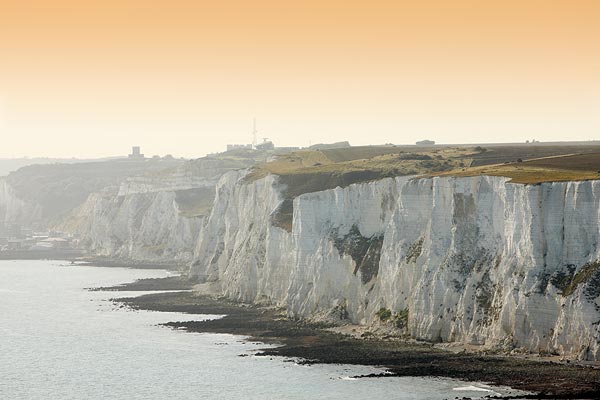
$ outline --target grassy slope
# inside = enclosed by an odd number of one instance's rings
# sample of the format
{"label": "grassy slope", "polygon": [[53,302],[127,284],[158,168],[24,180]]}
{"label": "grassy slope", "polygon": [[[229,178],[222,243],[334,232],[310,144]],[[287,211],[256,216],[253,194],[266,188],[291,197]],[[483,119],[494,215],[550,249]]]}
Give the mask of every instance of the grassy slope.
{"label": "grassy slope", "polygon": [[366,146],[324,150],[304,150],[280,156],[277,160],[256,166],[245,179],[250,182],[270,174],[279,175],[279,181],[283,186],[284,201],[272,220],[275,225],[290,230],[293,212],[293,199],[305,193],[315,192],[388,177],[408,175],[431,176],[469,176],[488,175],[509,177],[513,183],[534,184],[542,182],[557,181],[600,179],[600,148],[597,144],[589,145],[539,145],[522,145],[494,146],[488,149],[444,146],[423,147],[411,146]]}
{"label": "grassy slope", "polygon": [[[412,151],[407,151],[406,148],[386,146],[367,146],[344,149],[326,150],[305,150],[283,155],[274,161],[256,166],[246,179],[252,181],[263,177],[269,174],[276,174],[284,179],[294,176],[298,179],[320,175],[335,176],[342,176],[349,173],[372,173],[373,177],[365,178],[369,180],[390,176],[410,175],[436,171],[443,171],[464,166],[470,164],[472,158],[477,152],[472,149],[447,147],[426,149],[413,147]],[[328,189],[325,184],[320,190]],[[294,187],[289,189],[297,191]]]}
{"label": "grassy slope", "polygon": [[456,176],[474,176],[481,175],[502,176],[510,178],[510,182],[524,184],[536,184],[544,182],[571,181],[600,179],[600,152],[590,153],[563,155],[527,160],[520,162],[515,162],[467,168],[463,170],[453,171],[437,174],[441,176],[447,175]]}
{"label": "grassy slope", "polygon": [[588,145],[584,144],[574,145],[576,144],[554,145],[531,144],[492,146],[488,147],[486,152],[482,152],[474,157],[472,166],[480,166],[496,164],[501,164],[505,162],[516,162],[518,159],[527,160],[538,158],[561,156],[571,154],[594,153],[600,152],[600,146],[593,142]]}
{"label": "grassy slope", "polygon": [[470,165],[472,156],[478,153],[468,148],[437,147],[419,148],[414,146],[408,147],[378,146],[366,146],[349,148],[326,150],[305,150],[280,156],[277,160],[256,166],[245,179],[250,182],[271,174],[280,176],[279,182],[283,185],[284,201],[273,220],[274,225],[290,230],[293,212],[293,199],[302,194],[320,191],[362,182],[397,176],[414,175],[451,170]]}

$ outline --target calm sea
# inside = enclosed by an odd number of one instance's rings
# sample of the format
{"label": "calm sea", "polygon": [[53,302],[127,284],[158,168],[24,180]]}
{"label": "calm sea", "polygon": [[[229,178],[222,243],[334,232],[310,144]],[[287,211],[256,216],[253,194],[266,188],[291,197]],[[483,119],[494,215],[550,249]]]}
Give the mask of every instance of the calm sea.
{"label": "calm sea", "polygon": [[140,294],[127,292],[91,292],[84,288],[112,285],[132,281],[139,278],[155,278],[168,276],[168,271],[73,266],[57,261],[0,261],[0,399],[280,399],[439,399],[492,394],[485,385],[443,379],[401,378],[351,379],[350,376],[378,372],[375,368],[338,365],[303,366],[280,358],[252,357],[253,352],[266,345],[248,343],[243,337],[218,334],[193,334],[157,326],[161,322],[211,317],[140,311],[130,311],[116,307],[109,298]]}

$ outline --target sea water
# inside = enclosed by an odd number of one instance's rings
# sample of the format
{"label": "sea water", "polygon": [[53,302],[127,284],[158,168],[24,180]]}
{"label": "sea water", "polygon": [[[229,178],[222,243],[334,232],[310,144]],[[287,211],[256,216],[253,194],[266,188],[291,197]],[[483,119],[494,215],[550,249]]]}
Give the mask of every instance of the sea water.
{"label": "sea water", "polygon": [[244,337],[222,334],[186,333],[157,325],[169,321],[211,318],[215,316],[138,311],[121,308],[109,299],[144,294],[139,292],[112,292],[90,291],[85,288],[115,285],[143,278],[159,278],[169,276],[169,271],[80,266],[58,261],[0,261],[0,399],[289,399],[441,399],[467,396],[472,397],[511,392],[507,389],[490,388],[480,383],[470,383],[447,379],[390,377],[353,379],[352,376],[383,372],[378,368],[341,365],[300,365],[291,360],[253,356],[264,344],[250,342]]}

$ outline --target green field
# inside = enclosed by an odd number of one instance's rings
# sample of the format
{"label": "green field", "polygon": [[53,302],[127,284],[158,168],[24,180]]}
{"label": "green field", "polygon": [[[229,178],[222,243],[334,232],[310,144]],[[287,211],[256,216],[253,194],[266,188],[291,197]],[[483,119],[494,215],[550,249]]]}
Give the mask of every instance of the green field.
{"label": "green field", "polygon": [[506,163],[467,168],[457,171],[451,171],[436,175],[470,176],[485,175],[509,177],[511,183],[530,184],[535,184],[545,182],[572,181],[600,179],[600,152],[554,156]]}

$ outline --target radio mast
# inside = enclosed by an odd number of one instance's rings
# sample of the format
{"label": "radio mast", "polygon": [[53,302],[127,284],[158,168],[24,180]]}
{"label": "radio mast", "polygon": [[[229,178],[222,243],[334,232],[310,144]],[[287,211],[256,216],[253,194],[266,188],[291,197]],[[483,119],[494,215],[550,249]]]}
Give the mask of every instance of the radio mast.
{"label": "radio mast", "polygon": [[257,142],[257,134],[258,132],[256,126],[256,118],[254,118],[253,121],[253,140],[252,142],[254,149],[258,143]]}

